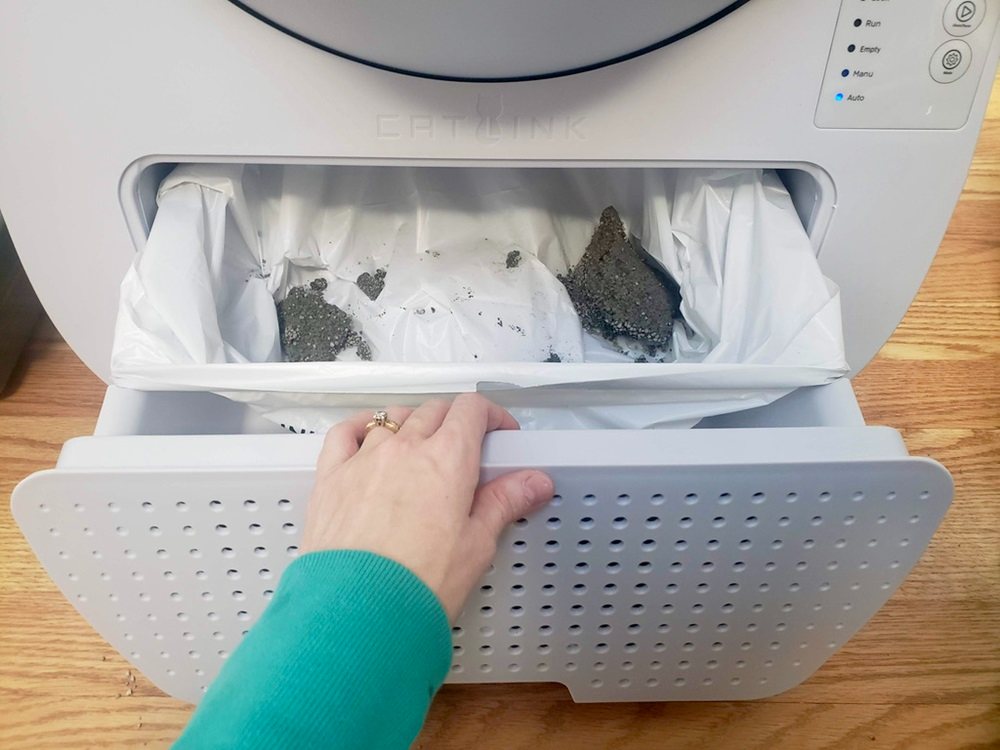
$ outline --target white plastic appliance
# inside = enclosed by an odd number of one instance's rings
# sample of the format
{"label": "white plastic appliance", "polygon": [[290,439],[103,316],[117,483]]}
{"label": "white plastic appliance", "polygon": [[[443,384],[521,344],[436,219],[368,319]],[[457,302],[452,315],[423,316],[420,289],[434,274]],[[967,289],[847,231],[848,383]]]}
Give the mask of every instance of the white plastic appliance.
{"label": "white plastic appliance", "polygon": [[[0,8],[0,203],[25,267],[52,320],[84,362],[107,380],[120,281],[155,216],[155,186],[177,162],[616,167],[767,166],[780,170],[827,276],[841,286],[848,359],[856,372],[871,358],[897,325],[928,269],[966,175],[1000,52],[998,0],[667,1],[454,4],[439,2],[109,1],[5,3]],[[534,464],[553,471],[560,495],[553,506],[509,531],[493,569],[456,628],[454,681],[562,681],[578,700],[742,699],[776,693],[805,679],[887,599],[925,547],[951,497],[950,479],[940,465],[908,456],[897,433],[865,426],[847,381],[797,392],[768,407],[706,420],[693,432],[552,433],[497,436],[488,443],[483,472]],[[318,442],[311,436],[280,434],[240,406],[205,393],[142,393],[110,387],[94,436],[67,443],[56,469],[30,477],[14,492],[14,513],[46,568],[81,613],[166,692],[195,700],[263,605],[291,556]]]}

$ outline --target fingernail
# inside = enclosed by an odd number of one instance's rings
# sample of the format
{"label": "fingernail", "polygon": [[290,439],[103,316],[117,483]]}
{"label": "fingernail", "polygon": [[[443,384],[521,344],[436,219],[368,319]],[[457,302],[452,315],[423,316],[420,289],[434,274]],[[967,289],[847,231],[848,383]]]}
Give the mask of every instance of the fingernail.
{"label": "fingernail", "polygon": [[552,480],[546,475],[542,473],[537,473],[531,475],[525,479],[523,487],[525,497],[530,503],[544,498],[547,499],[551,497],[553,493],[553,487]]}

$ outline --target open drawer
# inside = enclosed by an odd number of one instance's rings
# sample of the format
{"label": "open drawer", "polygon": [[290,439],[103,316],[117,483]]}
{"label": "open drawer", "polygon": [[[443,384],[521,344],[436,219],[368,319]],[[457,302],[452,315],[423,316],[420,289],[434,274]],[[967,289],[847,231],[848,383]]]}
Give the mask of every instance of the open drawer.
{"label": "open drawer", "polygon": [[[520,432],[489,435],[484,451],[483,477],[530,465],[551,472],[558,494],[548,507],[512,526],[501,540],[498,556],[454,628],[453,682],[561,682],[577,701],[739,700],[772,695],[802,682],[854,634],[892,594],[922,553],[952,498],[951,477],[937,462],[908,456],[899,434],[889,428],[865,426],[848,380],[801,390],[764,408],[705,420],[694,430]],[[13,513],[34,550],[60,589],[96,630],[167,693],[196,703],[225,659],[267,604],[286,564],[295,556],[321,436],[287,434],[233,402],[205,393],[151,393],[109,388],[95,435],[67,442],[56,468],[30,476],[13,493]]]}

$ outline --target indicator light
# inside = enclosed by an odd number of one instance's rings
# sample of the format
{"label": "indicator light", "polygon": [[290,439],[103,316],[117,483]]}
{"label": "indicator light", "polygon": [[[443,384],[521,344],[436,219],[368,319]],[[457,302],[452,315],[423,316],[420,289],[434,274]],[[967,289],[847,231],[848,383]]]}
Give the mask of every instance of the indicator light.
{"label": "indicator light", "polygon": [[848,77],[850,73],[849,69],[843,69],[841,73],[842,77]]}
{"label": "indicator light", "polygon": [[844,94],[839,92],[834,96],[835,100],[839,102],[843,100],[844,98]]}

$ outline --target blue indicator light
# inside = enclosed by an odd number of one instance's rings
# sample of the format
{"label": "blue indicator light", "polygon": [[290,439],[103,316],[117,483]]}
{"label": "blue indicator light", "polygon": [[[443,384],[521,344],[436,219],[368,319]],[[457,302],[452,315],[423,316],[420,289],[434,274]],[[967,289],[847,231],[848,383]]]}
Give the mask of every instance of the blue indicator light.
{"label": "blue indicator light", "polygon": [[841,73],[842,77],[847,77],[851,74],[850,73],[849,69],[843,69]]}
{"label": "blue indicator light", "polygon": [[844,94],[842,93],[837,93],[835,96],[835,100],[839,102],[843,100],[844,98]]}

